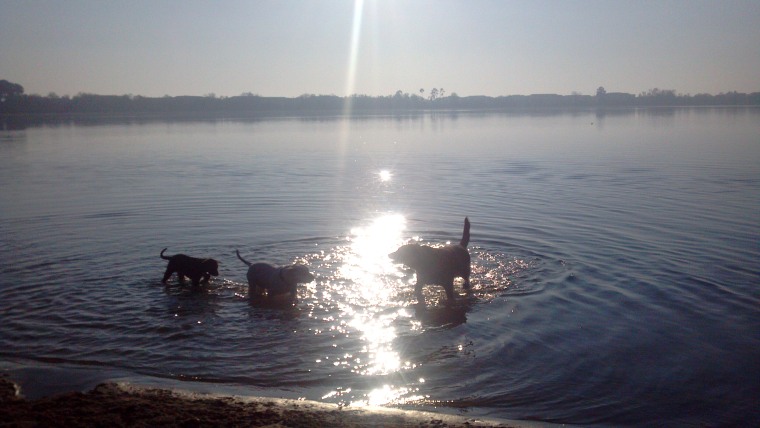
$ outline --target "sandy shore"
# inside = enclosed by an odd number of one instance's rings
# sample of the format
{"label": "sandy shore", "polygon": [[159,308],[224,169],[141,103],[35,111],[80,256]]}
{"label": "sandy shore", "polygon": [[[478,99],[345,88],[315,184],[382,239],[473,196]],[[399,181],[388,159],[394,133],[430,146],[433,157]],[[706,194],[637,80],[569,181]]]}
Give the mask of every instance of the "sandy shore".
{"label": "sandy shore", "polygon": [[18,386],[7,379],[0,377],[0,427],[96,427],[217,427],[379,427],[515,427],[523,424],[504,421],[486,420],[426,412],[379,408],[348,408],[335,405],[309,401],[255,397],[224,396],[155,388],[122,383],[103,383],[88,392],[70,392],[28,401],[20,395]]}

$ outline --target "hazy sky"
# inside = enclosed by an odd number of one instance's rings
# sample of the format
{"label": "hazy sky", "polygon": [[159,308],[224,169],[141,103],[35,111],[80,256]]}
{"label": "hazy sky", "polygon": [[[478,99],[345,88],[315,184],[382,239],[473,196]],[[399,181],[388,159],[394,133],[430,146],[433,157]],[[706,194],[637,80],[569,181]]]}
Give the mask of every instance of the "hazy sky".
{"label": "hazy sky", "polygon": [[760,0],[709,0],[493,1],[407,0],[324,1],[69,0],[0,0],[0,78],[23,85],[26,93],[72,95],[82,92],[101,94],[130,94],[150,96],[216,94],[230,96],[248,92],[265,96],[297,96],[305,93],[391,95],[398,90],[414,93],[436,87],[461,96],[580,92],[593,95],[599,85],[611,92],[637,93],[653,88],[674,89],[681,93],[760,92]]}

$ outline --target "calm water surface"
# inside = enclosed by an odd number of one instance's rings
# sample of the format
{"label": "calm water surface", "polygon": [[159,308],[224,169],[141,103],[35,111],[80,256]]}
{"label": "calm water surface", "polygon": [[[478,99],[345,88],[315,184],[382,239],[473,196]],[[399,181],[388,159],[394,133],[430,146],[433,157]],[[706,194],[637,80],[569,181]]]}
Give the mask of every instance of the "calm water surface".
{"label": "calm water surface", "polygon": [[[179,383],[195,382],[245,393],[300,397],[350,405],[391,405],[476,415],[588,425],[669,424],[760,424],[760,165],[760,110],[693,109],[538,115],[424,115],[404,117],[181,121],[128,121],[40,124],[20,130],[0,130],[0,293],[0,360],[22,377],[43,366],[115,372]],[[413,273],[391,263],[386,254],[410,239],[433,244],[459,241],[465,215],[472,221],[473,291],[447,306],[440,286],[426,289],[427,309],[414,307]],[[247,299],[246,268],[235,256],[235,248],[251,261],[307,263],[318,280],[300,288],[296,306],[254,305]],[[157,256],[163,249],[221,260],[220,276],[202,289],[159,283],[166,263]],[[31,382],[55,384],[50,375]]]}

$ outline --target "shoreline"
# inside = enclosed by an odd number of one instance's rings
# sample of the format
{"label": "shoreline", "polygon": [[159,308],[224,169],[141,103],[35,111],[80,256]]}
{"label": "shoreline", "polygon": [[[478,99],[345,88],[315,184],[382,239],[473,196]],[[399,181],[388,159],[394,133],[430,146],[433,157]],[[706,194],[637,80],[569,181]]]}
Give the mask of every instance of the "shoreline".
{"label": "shoreline", "polygon": [[476,415],[459,415],[428,409],[407,409],[377,406],[350,406],[305,399],[292,392],[248,386],[210,384],[139,375],[126,371],[103,367],[99,368],[14,360],[0,361],[0,427],[27,426],[112,426],[133,427],[137,426],[164,427],[258,426],[281,427],[325,426],[338,427],[389,426],[412,427],[543,427],[557,425],[538,421],[522,421]]}
{"label": "shoreline", "polygon": [[6,374],[0,375],[0,417],[3,426],[127,426],[176,427],[246,426],[291,427],[315,426],[350,427],[377,426],[415,427],[527,427],[546,426],[550,424],[459,416],[433,412],[377,407],[360,407],[354,408],[306,400],[193,392],[179,389],[170,389],[113,381],[104,382],[85,392],[70,391],[33,399],[24,398],[22,388]]}

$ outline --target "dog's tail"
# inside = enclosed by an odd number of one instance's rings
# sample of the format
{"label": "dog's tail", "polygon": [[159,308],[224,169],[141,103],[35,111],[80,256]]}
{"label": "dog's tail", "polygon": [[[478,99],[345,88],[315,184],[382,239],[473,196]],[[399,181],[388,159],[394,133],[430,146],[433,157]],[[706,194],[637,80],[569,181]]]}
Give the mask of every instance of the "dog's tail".
{"label": "dog's tail", "polygon": [[249,266],[251,266],[251,263],[242,258],[242,257],[237,249],[236,248],[236,253],[238,258],[244,263]]}
{"label": "dog's tail", "polygon": [[170,260],[170,257],[165,256],[163,255],[164,253],[168,248],[169,247],[165,248],[161,251],[160,256],[161,258],[166,260]]}
{"label": "dog's tail", "polygon": [[464,226],[462,240],[461,238],[460,244],[461,246],[466,248],[468,245],[470,238],[470,223],[468,218],[466,217],[464,221]]}

